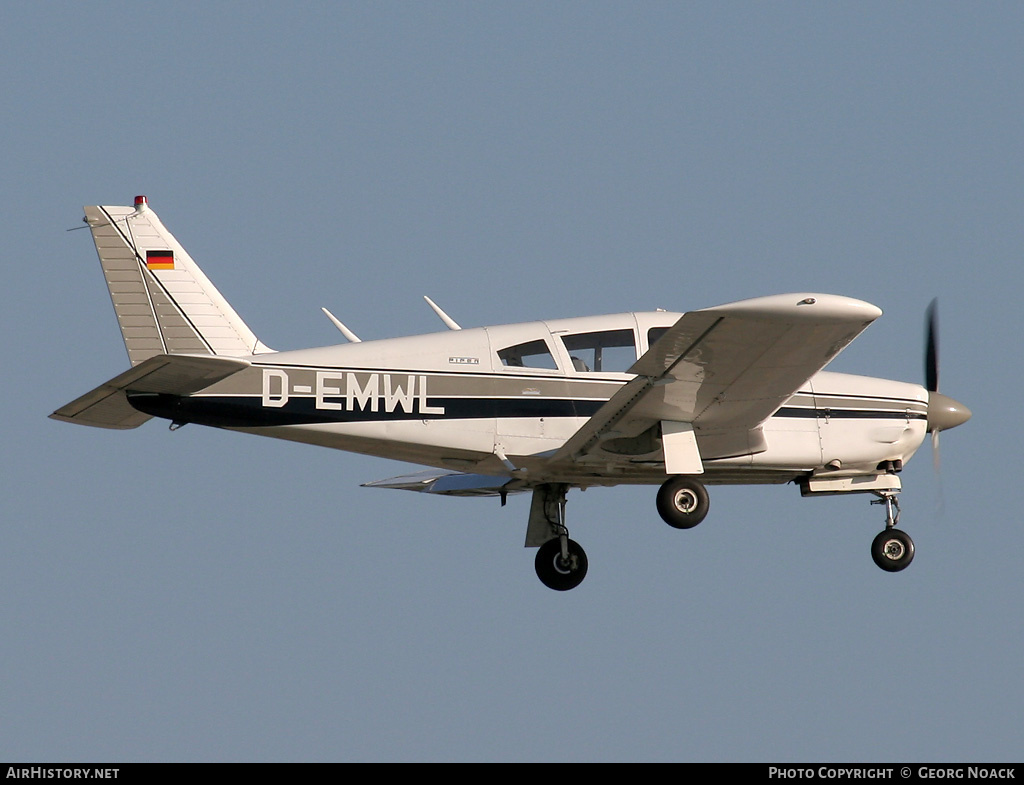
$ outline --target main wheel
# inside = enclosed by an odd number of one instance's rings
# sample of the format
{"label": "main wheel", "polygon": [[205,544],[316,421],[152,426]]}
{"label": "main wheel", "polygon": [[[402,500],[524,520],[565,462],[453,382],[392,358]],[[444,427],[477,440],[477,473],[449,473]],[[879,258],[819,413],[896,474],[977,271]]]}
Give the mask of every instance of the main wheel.
{"label": "main wheel", "polygon": [[674,528],[685,529],[694,527],[704,519],[709,509],[709,496],[705,487],[700,481],[688,476],[675,476],[668,479],[661,487],[657,496],[657,508],[664,521]]}
{"label": "main wheel", "polygon": [[581,546],[570,538],[567,542],[568,548],[568,560],[563,559],[562,555],[560,537],[546,541],[539,549],[535,561],[535,569],[542,583],[553,590],[566,591],[574,588],[580,584],[586,575],[588,567],[587,557]]}
{"label": "main wheel", "polygon": [[874,538],[871,548],[872,557],[877,566],[888,572],[896,572],[904,569],[914,560],[915,548],[912,538],[903,531],[892,527],[880,533]]}

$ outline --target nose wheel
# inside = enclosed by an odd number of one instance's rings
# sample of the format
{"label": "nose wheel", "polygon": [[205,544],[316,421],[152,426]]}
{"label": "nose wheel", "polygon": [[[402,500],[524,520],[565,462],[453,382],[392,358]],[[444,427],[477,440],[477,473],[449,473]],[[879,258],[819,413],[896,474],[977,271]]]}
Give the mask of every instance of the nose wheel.
{"label": "nose wheel", "polygon": [[915,556],[915,546],[910,536],[900,529],[895,528],[899,518],[899,504],[895,493],[881,493],[879,499],[872,502],[872,504],[884,504],[886,508],[886,529],[877,535],[872,542],[871,554],[876,566],[888,572],[898,572],[909,566]]}
{"label": "nose wheel", "polygon": [[890,529],[880,533],[875,537],[871,547],[872,557],[878,567],[889,572],[895,572],[905,569],[913,559],[915,551],[914,544],[909,535],[898,529]]}

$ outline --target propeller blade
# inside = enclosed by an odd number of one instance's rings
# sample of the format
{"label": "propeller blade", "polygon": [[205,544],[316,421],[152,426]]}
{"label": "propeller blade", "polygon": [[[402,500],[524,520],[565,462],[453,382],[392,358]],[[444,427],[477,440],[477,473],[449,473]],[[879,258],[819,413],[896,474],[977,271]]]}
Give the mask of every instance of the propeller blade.
{"label": "propeller blade", "polygon": [[938,323],[937,298],[932,300],[926,312],[926,340],[925,369],[926,387],[929,392],[938,392],[939,376],[938,343]]}
{"label": "propeller blade", "polygon": [[927,429],[932,435],[932,444],[933,466],[937,482],[937,515],[942,516],[945,508],[939,445],[941,431],[956,427],[971,418],[971,411],[961,403],[938,392],[939,382],[938,310],[937,298],[931,301],[926,312],[925,382],[928,393]]}
{"label": "propeller blade", "polygon": [[937,298],[931,301],[926,312],[926,338],[925,365],[926,387],[929,393],[928,398],[927,430],[933,434],[933,448],[937,453],[938,445],[938,431],[954,428],[971,418],[971,410],[959,402],[938,392],[939,379],[938,318]]}
{"label": "propeller blade", "polygon": [[933,298],[926,310],[925,365],[925,384],[929,394],[929,427],[931,431],[933,470],[937,484],[936,513],[941,517],[944,507],[944,496],[942,486],[941,463],[939,448],[939,435],[942,427],[933,427],[933,408],[937,408],[938,388],[939,379],[937,298]]}
{"label": "propeller blade", "polygon": [[936,513],[939,518],[944,517],[945,507],[944,488],[941,469],[941,461],[939,447],[939,430],[932,430],[932,444],[933,466],[934,473],[937,485],[936,490]]}

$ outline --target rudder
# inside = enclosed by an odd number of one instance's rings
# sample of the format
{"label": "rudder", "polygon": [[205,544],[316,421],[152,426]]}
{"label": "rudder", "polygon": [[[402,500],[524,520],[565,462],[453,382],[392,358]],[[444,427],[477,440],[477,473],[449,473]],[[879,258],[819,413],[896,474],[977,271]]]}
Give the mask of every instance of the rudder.
{"label": "rudder", "polygon": [[272,351],[262,344],[149,207],[145,196],[135,198],[135,206],[85,206],[85,221],[90,227],[131,363],[135,366],[158,354],[205,354],[223,356],[248,356]]}

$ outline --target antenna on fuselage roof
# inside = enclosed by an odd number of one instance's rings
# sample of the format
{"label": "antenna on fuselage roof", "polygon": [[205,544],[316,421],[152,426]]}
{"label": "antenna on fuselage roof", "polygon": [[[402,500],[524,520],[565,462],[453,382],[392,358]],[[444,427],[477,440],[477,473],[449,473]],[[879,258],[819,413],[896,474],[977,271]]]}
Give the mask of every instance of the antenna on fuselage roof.
{"label": "antenna on fuselage roof", "polygon": [[332,314],[327,308],[323,307],[321,309],[325,315],[329,318],[338,330],[351,342],[357,343],[362,341],[361,339]]}
{"label": "antenna on fuselage roof", "polygon": [[425,300],[428,304],[440,318],[449,329],[454,330],[462,330],[461,326],[457,323],[440,308],[431,298],[424,296]]}

